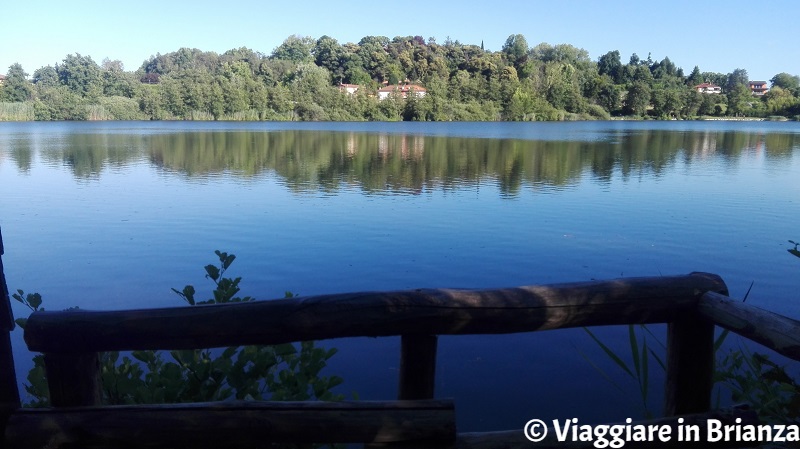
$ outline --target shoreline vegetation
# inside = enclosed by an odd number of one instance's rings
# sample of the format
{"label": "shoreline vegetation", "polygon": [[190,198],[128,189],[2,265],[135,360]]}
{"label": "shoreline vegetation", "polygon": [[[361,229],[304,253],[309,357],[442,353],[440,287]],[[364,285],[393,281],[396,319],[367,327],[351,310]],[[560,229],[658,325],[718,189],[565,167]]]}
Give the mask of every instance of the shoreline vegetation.
{"label": "shoreline vegetation", "polygon": [[696,64],[688,74],[667,57],[658,61],[633,54],[625,64],[618,50],[610,51],[593,61],[586,50],[567,44],[529,46],[523,34],[510,35],[500,51],[486,51],[482,45],[465,44],[447,39],[441,44],[435,38],[366,36],[357,43],[341,44],[332,37],[290,36],[269,55],[243,47],[220,54],[188,48],[149,57],[139,68],[127,72],[119,60],[94,61],[91,56],[68,54],[61,63],[36,69],[30,76],[20,64],[12,64],[0,82],[0,121],[67,120],[191,120],[258,121],[549,121],[630,119],[691,120],[800,120],[800,76],[780,72],[768,81],[751,81],[745,69],[738,68],[730,73],[701,72]]}

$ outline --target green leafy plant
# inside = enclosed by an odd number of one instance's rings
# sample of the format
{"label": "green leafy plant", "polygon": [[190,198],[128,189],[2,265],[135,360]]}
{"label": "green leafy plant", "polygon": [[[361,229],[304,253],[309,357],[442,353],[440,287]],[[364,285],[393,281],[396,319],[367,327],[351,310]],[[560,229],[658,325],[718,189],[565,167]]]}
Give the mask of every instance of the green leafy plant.
{"label": "green leafy plant", "polygon": [[747,403],[755,410],[762,421],[773,424],[800,424],[800,385],[787,372],[786,367],[780,365],[769,359],[767,355],[756,352],[752,352],[743,345],[736,349],[732,349],[719,360],[715,374],[715,381],[725,386],[730,391],[732,400],[738,403]]}
{"label": "green leafy plant", "polygon": [[[729,389],[733,402],[744,402],[751,405],[763,421],[776,424],[800,424],[800,385],[789,373],[786,367],[773,361],[765,354],[752,351],[741,344],[738,349],[731,349],[723,356],[718,358],[716,366],[715,381]],[[798,242],[788,240],[795,247],[786,251],[799,258]]]}
{"label": "green leafy plant", "polygon": [[[218,401],[228,399],[249,400],[342,400],[344,395],[334,393],[332,389],[343,382],[339,376],[322,376],[323,369],[337,350],[318,347],[311,341],[298,344],[285,344],[270,346],[253,346],[171,351],[134,351],[130,353],[109,352],[101,354],[102,401],[107,404],[132,404]],[[195,300],[196,290],[191,284],[174,291],[191,306],[253,301],[251,296],[238,297],[240,278],[225,277],[226,272],[235,259],[235,255],[215,250],[219,264],[205,266],[206,277],[215,284],[211,299],[200,301]],[[43,356],[34,356],[34,366],[28,374],[25,389],[31,398],[25,405],[33,407],[47,406],[49,402]],[[42,298],[38,293],[26,294],[20,289],[12,297],[34,311],[42,310]],[[16,322],[24,329],[27,319],[20,319]],[[291,292],[287,292],[286,297],[294,296]]]}

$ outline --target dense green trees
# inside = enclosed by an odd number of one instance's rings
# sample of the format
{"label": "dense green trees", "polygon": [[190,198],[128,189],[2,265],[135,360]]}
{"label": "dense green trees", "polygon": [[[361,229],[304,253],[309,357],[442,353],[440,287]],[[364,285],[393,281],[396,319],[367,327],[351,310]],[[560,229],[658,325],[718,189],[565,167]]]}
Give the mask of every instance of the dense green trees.
{"label": "dense green trees", "polygon": [[[800,77],[781,72],[772,79],[773,92],[758,98],[749,92],[747,71],[739,68],[727,74],[700,71],[696,65],[688,76],[668,56],[659,61],[632,54],[625,65],[619,51],[612,50],[593,61],[585,50],[568,44],[529,46],[523,34],[511,34],[499,52],[446,39],[443,43],[417,36],[366,36],[357,43],[340,43],[329,35],[318,38],[291,35],[269,55],[243,47],[220,54],[189,48],[152,56],[134,71],[125,71],[120,61],[106,59],[99,65],[90,56],[67,55],[61,63],[36,69],[30,80],[18,64],[11,66],[0,92],[0,102],[23,103],[41,120],[122,119],[295,120],[569,120],[627,116],[645,118],[690,118],[703,115],[740,116],[799,116]],[[375,92],[384,83],[394,84],[406,81],[424,86],[428,94],[421,98],[379,100]],[[724,87],[723,94],[699,94],[692,87],[705,81]],[[343,83],[360,85],[356,94],[347,93],[337,87]]]}
{"label": "dense green trees", "polygon": [[16,63],[9,67],[0,95],[0,100],[8,102],[24,102],[30,99],[31,95],[32,89],[26,78],[29,75],[25,72],[20,64]]}

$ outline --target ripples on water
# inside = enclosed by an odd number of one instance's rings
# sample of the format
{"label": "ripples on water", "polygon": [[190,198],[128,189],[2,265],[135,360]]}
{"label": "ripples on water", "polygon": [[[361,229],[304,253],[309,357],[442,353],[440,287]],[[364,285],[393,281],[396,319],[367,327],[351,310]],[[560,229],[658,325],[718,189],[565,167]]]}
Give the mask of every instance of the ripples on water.
{"label": "ripples on water", "polygon": [[[201,267],[212,262],[214,249],[236,253],[235,276],[243,276],[243,293],[263,299],[281,297],[286,289],[305,295],[347,291],[445,287],[479,288],[707,271],[721,274],[735,296],[756,281],[748,302],[798,318],[800,312],[796,293],[798,260],[787,254],[788,239],[799,239],[798,125],[793,123],[610,123],[487,124],[342,123],[58,123],[0,124],[0,201],[9,287],[42,292],[47,308],[79,307],[101,309],[182,305],[169,287],[208,286]],[[563,418],[581,412],[581,421],[623,419],[639,411],[605,383],[580,354],[588,351],[600,365],[603,359],[580,330],[521,335],[441,338],[437,395],[457,397],[460,429],[515,429],[531,417]],[[331,343],[341,348],[330,368],[346,377],[345,391],[357,390],[364,399],[390,399],[396,394],[397,339],[353,339]],[[624,348],[626,335],[613,329],[600,329],[606,341]],[[28,356],[16,340],[16,356],[22,365]]]}

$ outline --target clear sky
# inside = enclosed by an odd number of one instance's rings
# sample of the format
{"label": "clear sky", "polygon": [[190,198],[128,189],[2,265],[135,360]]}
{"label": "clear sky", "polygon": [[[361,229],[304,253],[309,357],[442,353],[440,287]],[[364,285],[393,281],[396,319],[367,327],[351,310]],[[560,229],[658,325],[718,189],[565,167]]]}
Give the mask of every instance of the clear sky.
{"label": "clear sky", "polygon": [[738,68],[746,69],[752,80],[768,80],[781,71],[800,76],[800,47],[794,22],[800,15],[800,0],[721,1],[574,0],[416,1],[383,2],[358,0],[342,1],[299,0],[273,1],[144,0],[117,2],[90,0],[40,0],[34,3],[6,0],[0,8],[0,74],[17,61],[29,74],[41,66],[58,64],[71,52],[90,56],[99,63],[105,58],[122,60],[126,70],[136,70],[151,54],[171,52],[185,46],[218,53],[243,46],[268,54],[287,37],[294,34],[316,38],[327,34],[342,43],[357,42],[366,35],[398,36],[417,35],[443,43],[447,37],[467,44],[484,45],[487,50],[499,51],[509,34],[523,34],[531,47],[542,42],[553,44],[567,43],[587,50],[594,61],[608,51],[619,50],[624,64],[634,52],[644,60],[650,52],[654,61],[668,57],[688,74],[696,64],[703,71],[728,73]]}

